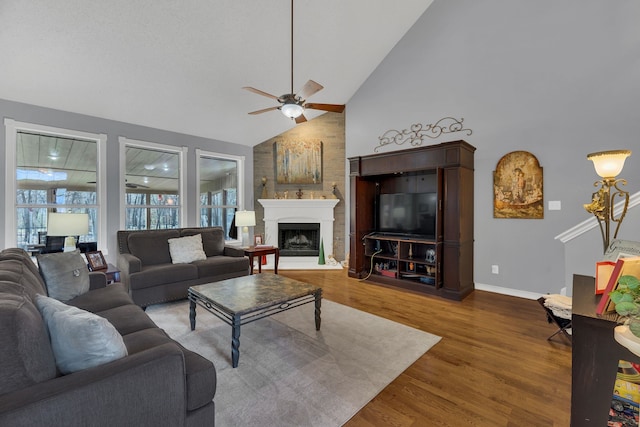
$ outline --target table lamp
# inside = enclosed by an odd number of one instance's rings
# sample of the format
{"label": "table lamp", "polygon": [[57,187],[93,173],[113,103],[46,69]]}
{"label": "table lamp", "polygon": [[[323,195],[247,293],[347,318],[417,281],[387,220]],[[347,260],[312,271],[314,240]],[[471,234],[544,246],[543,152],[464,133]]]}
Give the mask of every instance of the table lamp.
{"label": "table lamp", "polygon": [[72,251],[76,249],[76,241],[75,236],[78,236],[88,234],[89,222],[89,216],[85,213],[49,213],[48,215],[47,236],[66,236],[64,244],[64,252]]}
{"label": "table lamp", "polygon": [[235,223],[237,227],[242,227],[242,246],[250,246],[249,239],[249,227],[256,226],[255,211],[245,211],[237,211],[235,215]]}

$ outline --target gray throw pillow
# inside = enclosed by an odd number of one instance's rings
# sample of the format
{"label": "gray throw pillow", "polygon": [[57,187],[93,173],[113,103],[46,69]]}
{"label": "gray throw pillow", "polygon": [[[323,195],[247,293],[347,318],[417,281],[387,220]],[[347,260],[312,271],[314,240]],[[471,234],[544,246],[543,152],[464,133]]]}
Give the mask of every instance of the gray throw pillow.
{"label": "gray throw pillow", "polygon": [[55,299],[39,295],[36,298],[36,304],[44,319],[47,326],[57,367],[63,374],[67,374],[104,364],[127,356],[127,350],[122,337],[111,323],[106,319],[76,307],[69,306]]}
{"label": "gray throw pillow", "polygon": [[211,257],[224,254],[225,245],[224,232],[222,228],[218,227],[213,227],[211,228],[205,228],[183,229],[181,233],[182,236],[188,236],[198,234],[202,234],[202,242],[204,251],[207,257]]}
{"label": "gray throw pillow", "polygon": [[90,286],[90,282],[88,268],[85,261],[82,257],[79,250],[70,252],[43,254],[38,256],[37,259],[40,271],[46,285],[48,294],[51,297],[61,301],[68,301],[87,292]]}
{"label": "gray throw pillow", "polygon": [[170,252],[173,264],[184,263],[190,263],[199,260],[204,260],[207,258],[203,249],[202,238],[201,234],[171,239],[168,240]]}

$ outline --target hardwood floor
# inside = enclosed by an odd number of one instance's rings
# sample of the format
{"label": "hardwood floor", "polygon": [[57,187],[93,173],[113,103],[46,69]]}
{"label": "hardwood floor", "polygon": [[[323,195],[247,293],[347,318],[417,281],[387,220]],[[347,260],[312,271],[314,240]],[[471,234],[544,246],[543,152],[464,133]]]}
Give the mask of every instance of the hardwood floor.
{"label": "hardwood floor", "polygon": [[381,286],[349,278],[345,270],[279,271],[282,275],[322,286],[324,298],[441,336],[442,340],[390,384],[347,423],[348,427],[373,426],[506,426],[510,427],[537,426],[569,426],[571,386],[571,348],[564,337],[556,336],[550,341],[546,340],[557,328],[547,322],[544,309],[535,301],[475,290],[462,303]]}

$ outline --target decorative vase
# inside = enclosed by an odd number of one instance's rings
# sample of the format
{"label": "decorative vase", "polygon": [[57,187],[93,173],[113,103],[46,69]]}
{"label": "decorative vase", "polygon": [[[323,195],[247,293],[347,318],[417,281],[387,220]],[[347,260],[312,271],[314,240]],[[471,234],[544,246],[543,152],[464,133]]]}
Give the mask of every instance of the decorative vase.
{"label": "decorative vase", "polygon": [[319,255],[318,264],[321,265],[325,265],[325,257],[324,253],[323,240],[321,239],[319,251]]}

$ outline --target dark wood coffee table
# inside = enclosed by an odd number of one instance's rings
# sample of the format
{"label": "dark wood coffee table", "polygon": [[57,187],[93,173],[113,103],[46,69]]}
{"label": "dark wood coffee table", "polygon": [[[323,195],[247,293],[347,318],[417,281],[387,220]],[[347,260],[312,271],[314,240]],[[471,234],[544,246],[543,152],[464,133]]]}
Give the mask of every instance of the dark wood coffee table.
{"label": "dark wood coffee table", "polygon": [[322,289],[319,287],[275,274],[264,273],[246,276],[190,287],[188,291],[188,296],[190,303],[190,311],[189,315],[191,330],[195,330],[196,320],[196,305],[200,306],[232,327],[231,355],[233,368],[238,367],[239,353],[239,339],[241,326],[274,314],[282,312],[311,302],[315,302],[315,322],[316,330],[320,330]]}

